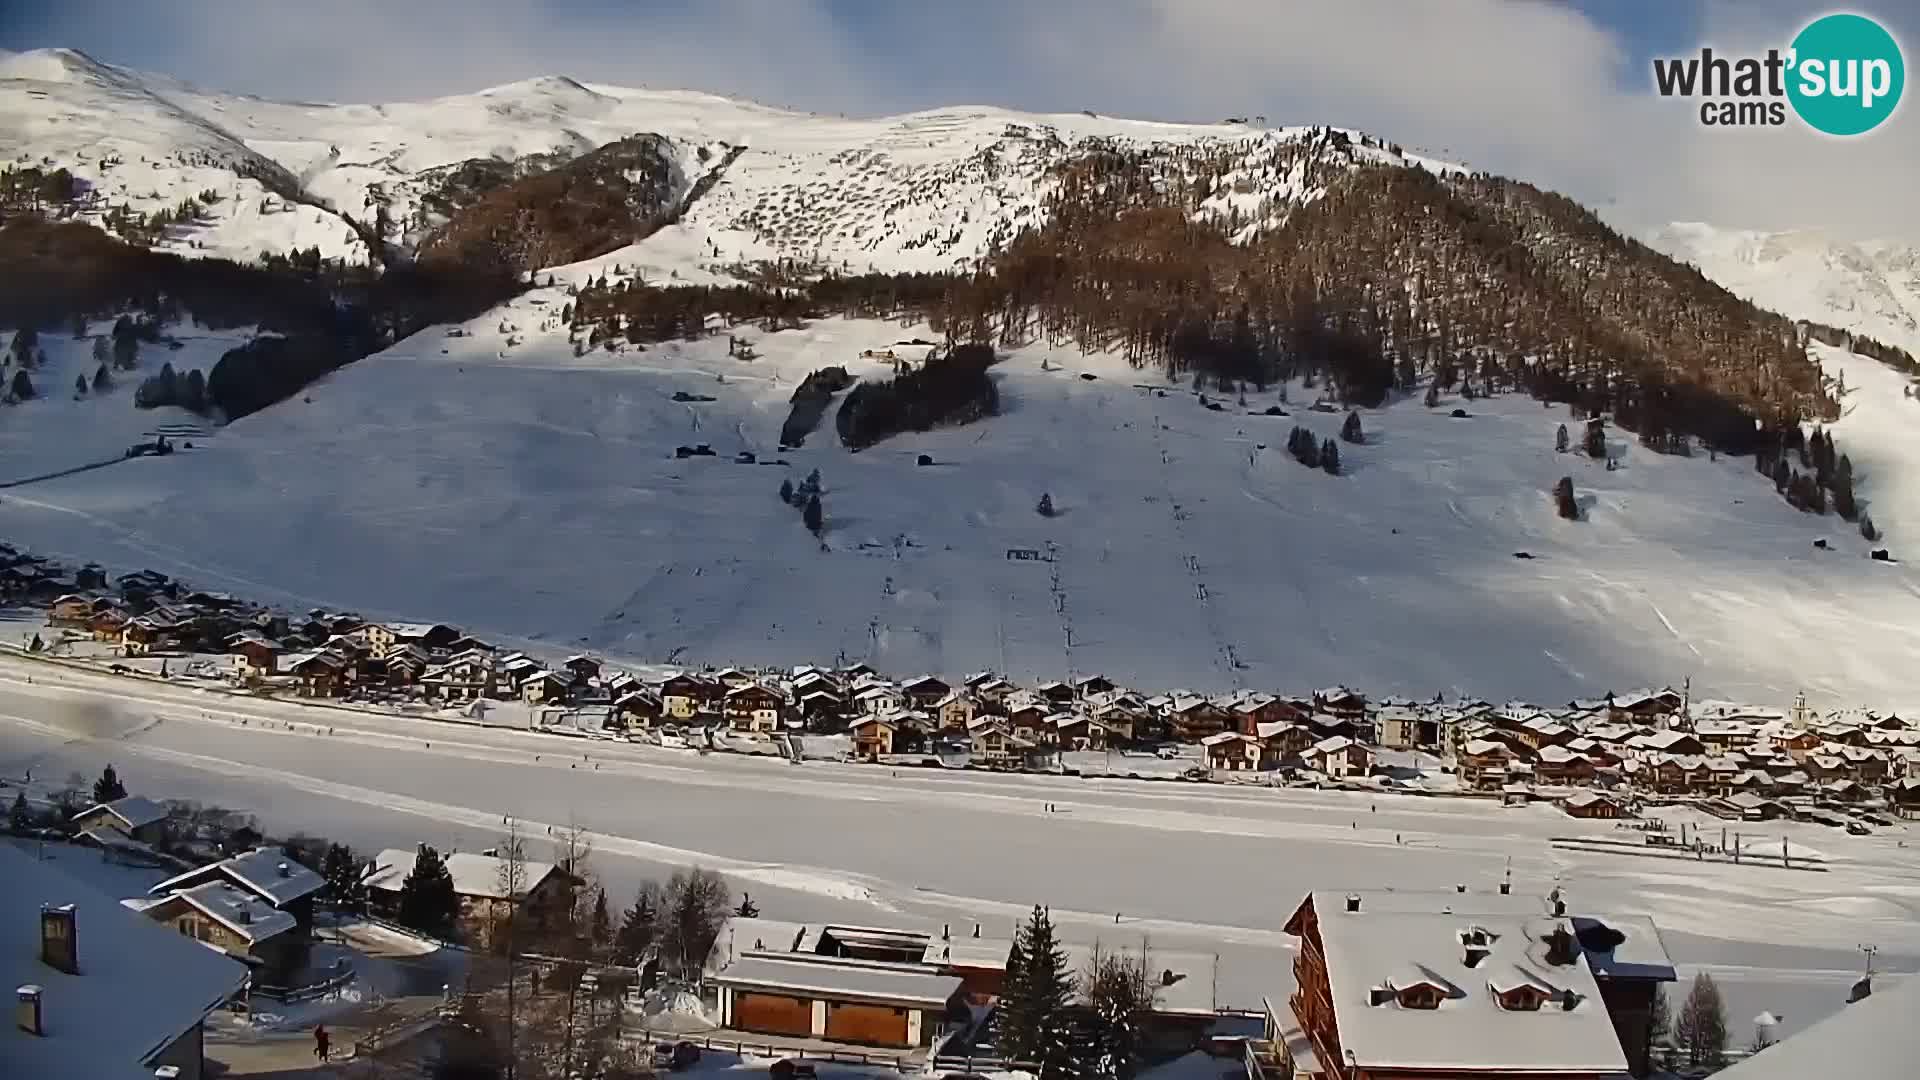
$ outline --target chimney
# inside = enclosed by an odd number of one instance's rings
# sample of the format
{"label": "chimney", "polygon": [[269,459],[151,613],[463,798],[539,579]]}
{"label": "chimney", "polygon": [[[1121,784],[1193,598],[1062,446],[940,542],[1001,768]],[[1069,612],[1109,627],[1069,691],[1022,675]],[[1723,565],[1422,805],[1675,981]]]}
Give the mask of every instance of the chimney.
{"label": "chimney", "polygon": [[943,923],[941,936],[943,941],[950,940],[950,924]]}
{"label": "chimney", "polygon": [[1475,968],[1478,964],[1486,959],[1490,954],[1489,948],[1483,945],[1467,944],[1464,948],[1463,964],[1470,969]]}
{"label": "chimney", "polygon": [[981,925],[977,920],[973,927],[972,937],[977,939],[981,937]]}
{"label": "chimney", "polygon": [[1553,915],[1557,917],[1563,917],[1566,913],[1566,905],[1564,899],[1555,896],[1552,907]]}
{"label": "chimney", "polygon": [[290,878],[290,869],[287,862],[282,861],[277,864],[277,873],[280,878]]}
{"label": "chimney", "polygon": [[1456,884],[1456,894],[1465,894],[1467,891],[1467,887],[1463,884]]}
{"label": "chimney", "polygon": [[67,974],[78,976],[76,911],[72,904],[57,906],[43,905],[41,911],[41,960],[50,967]]}
{"label": "chimney", "polygon": [[1345,897],[1346,901],[1345,907],[1347,912],[1354,913],[1361,911],[1361,897],[1357,894],[1349,894]]}
{"label": "chimney", "polygon": [[43,1021],[42,1006],[42,988],[37,985],[28,984],[17,987],[16,1023],[20,1030],[35,1036],[44,1036],[46,1033]]}
{"label": "chimney", "polygon": [[1558,926],[1547,935],[1545,941],[1547,948],[1546,961],[1549,965],[1560,966],[1567,966],[1575,963],[1576,957],[1573,935],[1563,926]]}
{"label": "chimney", "polygon": [[250,908],[245,906],[240,906],[237,911],[237,917],[239,922],[243,925],[250,925],[253,920],[252,914]]}

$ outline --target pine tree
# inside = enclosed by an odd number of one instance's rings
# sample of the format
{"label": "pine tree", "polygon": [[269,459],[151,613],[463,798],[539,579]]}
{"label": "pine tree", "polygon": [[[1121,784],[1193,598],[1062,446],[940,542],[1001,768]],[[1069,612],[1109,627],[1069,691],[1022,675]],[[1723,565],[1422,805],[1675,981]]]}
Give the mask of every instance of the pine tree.
{"label": "pine tree", "polygon": [[750,893],[743,892],[743,898],[735,913],[739,918],[759,918],[759,910],[757,906],[751,899]]}
{"label": "pine tree", "polygon": [[111,388],[112,381],[109,375],[107,366],[103,363],[97,367],[92,380],[92,389],[96,394]]}
{"label": "pine tree", "polygon": [[97,365],[104,366],[112,360],[112,350],[107,337],[103,336],[94,338],[91,350],[91,357]]}
{"label": "pine tree", "polygon": [[1861,513],[1859,520],[1859,529],[1863,538],[1870,542],[1875,542],[1880,539],[1880,535],[1869,514]]}
{"label": "pine tree", "polygon": [[37,395],[26,369],[23,367],[16,370],[11,383],[11,395],[15,400],[22,401],[31,400]]}
{"label": "pine tree", "polygon": [[1651,1056],[1656,1064],[1664,1064],[1662,1049],[1669,1045],[1672,1032],[1671,1016],[1665,988],[1655,985],[1650,1003],[1648,1022],[1648,1040]]}
{"label": "pine tree", "polygon": [[451,939],[458,907],[458,900],[450,873],[438,852],[430,845],[422,844],[418,847],[414,864],[402,885],[399,901],[398,920],[401,924],[442,939]]}
{"label": "pine tree", "polygon": [[84,397],[88,391],[88,384],[85,375],[76,375],[75,392],[77,397]]}
{"label": "pine tree", "polygon": [[1558,426],[1555,443],[1555,451],[1558,453],[1565,453],[1569,447],[1569,433],[1566,425],[1563,423]]}
{"label": "pine tree", "polygon": [[1045,910],[1036,906],[1029,922],[1017,933],[1015,949],[1021,953],[1021,972],[1016,986],[1011,977],[1003,988],[1001,1009],[1012,1009],[1003,1021],[1001,1045],[1003,1056],[1038,1066],[1038,1080],[1070,1080],[1085,1073],[1070,1011],[1074,989],[1064,950],[1060,948]]}
{"label": "pine tree", "polygon": [[344,912],[358,912],[364,907],[366,891],[362,866],[349,846],[330,842],[324,855],[321,872],[327,883],[328,895],[334,910]]}
{"label": "pine tree", "polygon": [[33,822],[32,813],[25,799],[24,789],[16,792],[16,796],[10,808],[9,821],[9,826],[12,832],[21,836],[31,829]]}
{"label": "pine tree", "polygon": [[95,804],[103,804],[128,797],[128,793],[112,765],[108,764],[93,785],[93,797]]}
{"label": "pine tree", "polygon": [[779,495],[782,502],[791,505],[794,501],[794,490],[793,485],[790,479],[783,479],[779,489]]}
{"label": "pine tree", "polygon": [[1053,517],[1056,512],[1050,493],[1043,493],[1036,507],[1037,513],[1044,517]]}
{"label": "pine tree", "polygon": [[1364,442],[1364,437],[1360,418],[1356,412],[1350,412],[1343,424],[1340,434],[1341,440],[1352,444],[1358,444]]}
{"label": "pine tree", "polygon": [[1558,513],[1561,518],[1569,520],[1578,520],[1580,516],[1579,508],[1575,496],[1573,483],[1570,476],[1564,476],[1556,483],[1553,494]]}
{"label": "pine tree", "polygon": [[613,940],[613,928],[607,902],[605,888],[598,888],[596,894],[589,921],[589,932],[591,940],[597,950],[604,950]]}
{"label": "pine tree", "polygon": [[1605,430],[1603,421],[1598,418],[1588,420],[1587,430],[1584,439],[1584,448],[1588,456],[1596,460],[1605,459],[1607,455]]}
{"label": "pine tree", "polygon": [[819,495],[816,493],[809,496],[803,510],[803,521],[807,529],[817,537],[823,529],[823,513]]}
{"label": "pine tree", "polygon": [[1340,471],[1340,462],[1338,445],[1334,440],[1329,438],[1324,441],[1320,449],[1320,467],[1330,475],[1338,475]]}
{"label": "pine tree", "polygon": [[1690,1067],[1718,1068],[1723,1062],[1728,1043],[1727,1023],[1724,1006],[1720,993],[1710,974],[1701,971],[1697,976],[1674,1024],[1674,1037],[1677,1048]]}
{"label": "pine tree", "polygon": [[658,934],[659,898],[659,886],[652,882],[647,882],[638,890],[633,904],[625,913],[614,940],[616,961],[628,964],[637,963],[654,942]]}

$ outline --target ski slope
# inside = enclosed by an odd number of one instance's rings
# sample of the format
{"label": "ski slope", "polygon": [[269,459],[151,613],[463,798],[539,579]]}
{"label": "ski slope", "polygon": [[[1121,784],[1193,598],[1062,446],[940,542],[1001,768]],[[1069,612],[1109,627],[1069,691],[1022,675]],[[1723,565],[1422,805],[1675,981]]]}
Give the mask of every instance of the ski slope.
{"label": "ski slope", "polygon": [[[1907,565],[1869,562],[1866,542],[1841,521],[1793,512],[1745,460],[1663,457],[1616,436],[1619,471],[1551,449],[1565,413],[1520,396],[1363,411],[1366,444],[1342,446],[1344,476],[1305,470],[1282,452],[1294,422],[1333,437],[1344,414],[1305,409],[1315,392],[1294,383],[1287,417],[1249,415],[1279,401],[1275,391],[1209,411],[1190,390],[1109,357],[1017,349],[995,368],[1004,414],[970,427],[897,437],[856,455],[838,446],[828,419],[802,450],[776,451],[788,396],[808,371],[831,364],[883,378],[889,367],[857,356],[926,329],[833,319],[777,335],[745,330],[760,358],[732,360],[722,338],[574,357],[559,333],[534,330],[565,298],[558,288],[537,291],[453,333],[431,331],[339,371],[284,404],[226,426],[205,449],[35,483],[0,496],[0,535],[54,553],[176,572],[197,582],[295,606],[337,605],[375,616],[451,621],[481,632],[650,662],[792,663],[864,660],[890,672],[1000,670],[1021,678],[1101,672],[1138,687],[1307,689],[1336,682],[1425,697],[1442,690],[1552,702],[1692,678],[1697,693],[1779,703],[1803,688],[1819,702],[1896,706],[1913,701],[1902,663],[1920,643],[1920,592]],[[775,493],[817,467],[823,476],[826,551]],[[1558,520],[1548,492],[1560,475],[1572,476],[1586,520]],[[1863,496],[1877,501],[1884,463],[1862,452]],[[674,447],[699,443],[717,455],[676,461]],[[1051,562],[1010,560],[1013,548],[1055,553]],[[1061,512],[1049,520],[1033,510],[1043,492]]]}

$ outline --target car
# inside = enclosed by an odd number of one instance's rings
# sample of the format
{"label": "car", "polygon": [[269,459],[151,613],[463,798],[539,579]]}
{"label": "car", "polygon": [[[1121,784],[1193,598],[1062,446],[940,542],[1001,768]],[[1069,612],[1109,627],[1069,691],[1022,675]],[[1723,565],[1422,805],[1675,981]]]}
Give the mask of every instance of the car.
{"label": "car", "polygon": [[1853,821],[1846,824],[1846,831],[1849,835],[1862,836],[1871,835],[1871,828],[1863,822],[1857,821]]}
{"label": "car", "polygon": [[698,1062],[700,1058],[700,1047],[689,1041],[682,1041],[676,1042],[660,1042],[655,1044],[653,1051],[653,1064],[656,1069],[666,1069],[677,1071],[687,1068]]}
{"label": "car", "polygon": [[786,1058],[778,1061],[769,1067],[769,1075],[776,1080],[815,1080],[816,1068],[814,1063],[795,1058]]}

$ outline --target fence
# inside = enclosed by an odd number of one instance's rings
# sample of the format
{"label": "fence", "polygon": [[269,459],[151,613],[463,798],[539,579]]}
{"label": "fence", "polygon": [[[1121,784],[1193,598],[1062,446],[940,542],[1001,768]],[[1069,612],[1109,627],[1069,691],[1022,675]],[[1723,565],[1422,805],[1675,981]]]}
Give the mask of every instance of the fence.
{"label": "fence", "polygon": [[[671,1043],[688,1042],[705,1049],[765,1058],[798,1058],[813,1061],[894,1068],[903,1073],[920,1071],[910,1052],[891,1053],[850,1049],[833,1049],[755,1042],[734,1037],[653,1031],[649,1029],[639,1029],[629,1033],[628,1037],[650,1043],[660,1042]],[[981,1058],[976,1060],[985,1065],[988,1059]]]}
{"label": "fence", "polygon": [[352,965],[343,963],[343,969],[321,982],[298,987],[284,987],[265,984],[259,984],[252,987],[255,993],[273,1000],[291,1004],[309,1001],[330,995],[354,980],[356,973]]}

